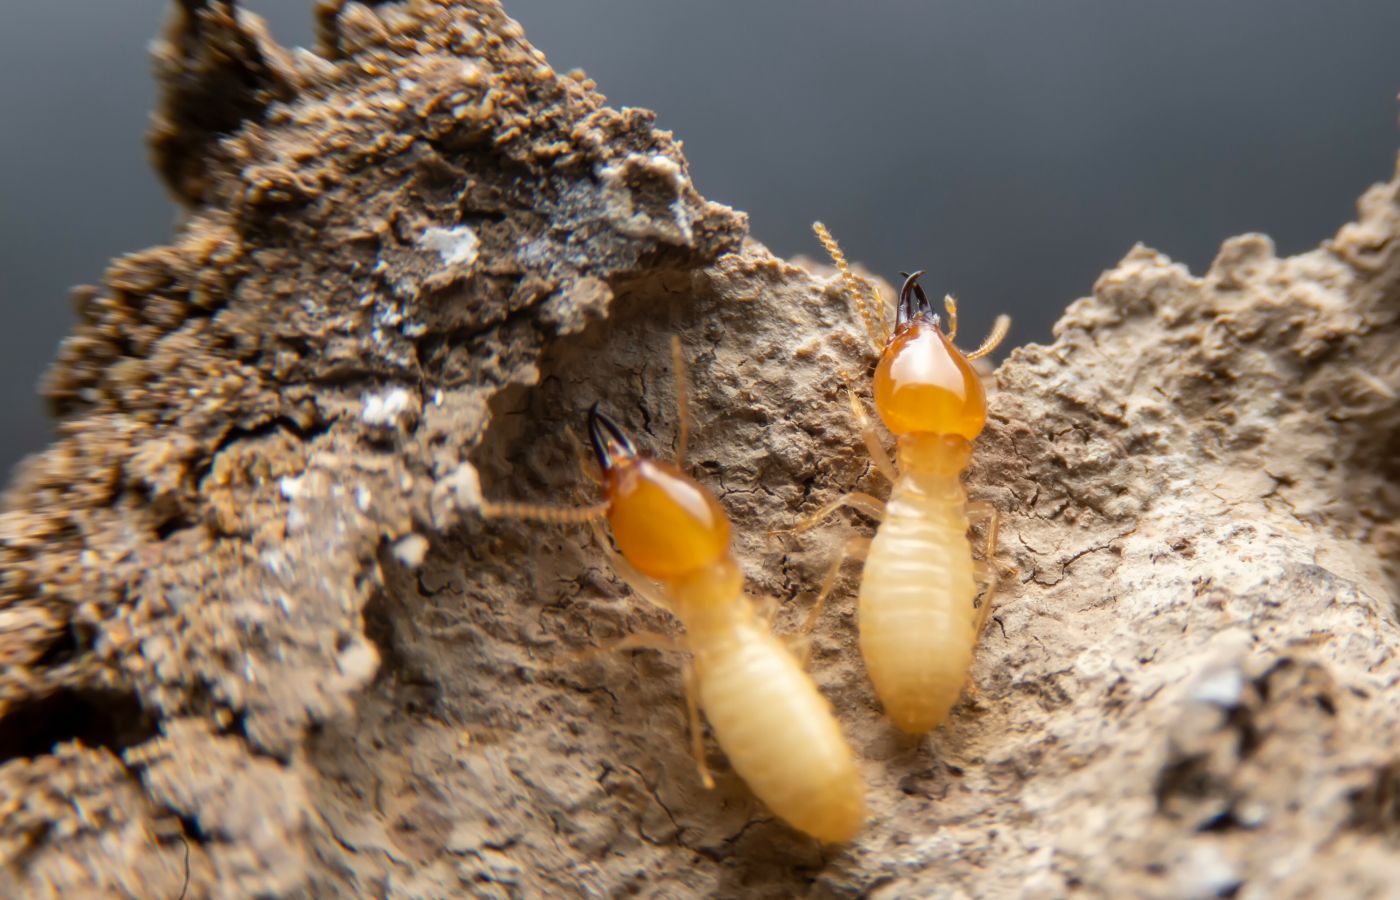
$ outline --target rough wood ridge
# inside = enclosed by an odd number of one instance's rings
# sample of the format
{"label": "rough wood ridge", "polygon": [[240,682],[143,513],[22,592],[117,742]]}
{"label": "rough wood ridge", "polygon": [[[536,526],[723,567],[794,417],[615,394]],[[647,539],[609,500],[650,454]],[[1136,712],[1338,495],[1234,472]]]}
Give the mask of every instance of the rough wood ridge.
{"label": "rough wood ridge", "polygon": [[779,628],[794,627],[833,547],[865,522],[854,516],[801,541],[764,535],[856,484],[877,491],[836,373],[869,362],[836,278],[776,258],[746,236],[745,217],[697,195],[677,143],[642,110],[613,111],[582,74],[558,75],[493,2],[321,3],[318,48],[286,51],[229,2],[176,5],[156,54],[163,99],[152,139],[158,167],[188,212],[170,245],[126,255],[77,299],[82,318],[47,380],[60,438],[17,472],[0,512],[0,890],[9,895],[187,895],[600,896],[1395,896],[1400,879],[1400,635],[1395,608],[1400,499],[1400,180],[1368,191],[1356,222],[1312,253],[1280,260],[1264,236],[1234,238],[1202,276],[1139,246],[1066,311],[1051,346],[1022,346],[998,369],[989,430],[978,443],[969,489],[1003,508],[1004,588],[973,668],[978,687],[933,736],[909,742],[882,718],[858,659],[850,574],[817,629],[811,669],[846,725],[869,782],[873,819],[852,845],[825,849],[770,819],[710,748],[720,786],[704,792],[689,758],[677,661],[649,651],[577,661],[577,652],[632,631],[672,628],[614,581],[585,530],[482,522],[468,510],[474,472],[491,497],[559,502],[590,495],[568,433],[597,400],[661,455],[676,438],[667,341],[680,333],[692,366],[694,472],[722,495],[752,590],[784,601]]}

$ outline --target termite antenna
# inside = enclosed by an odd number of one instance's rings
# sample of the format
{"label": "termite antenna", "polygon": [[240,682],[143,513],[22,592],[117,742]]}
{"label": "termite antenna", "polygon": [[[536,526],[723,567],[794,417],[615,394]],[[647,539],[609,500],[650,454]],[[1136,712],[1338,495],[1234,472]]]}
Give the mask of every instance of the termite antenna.
{"label": "termite antenna", "polygon": [[566,507],[515,501],[493,501],[482,497],[477,470],[469,463],[465,463],[465,474],[459,502],[466,508],[475,508],[485,519],[510,519],[555,524],[579,524],[593,522],[607,514],[610,508],[607,502],[581,507]]}
{"label": "termite antenna", "polygon": [[974,360],[989,354],[1002,342],[1009,330],[1011,321],[1008,315],[1003,314],[998,316],[989,335],[977,349],[965,357],[969,360]]}
{"label": "termite antenna", "polygon": [[874,289],[852,271],[838,244],[823,223],[817,222],[813,224],[813,230],[827,251],[843,280],[848,295],[857,308],[868,336],[877,351],[882,350],[888,340],[884,319],[880,314],[883,304]]}
{"label": "termite antenna", "polygon": [[588,421],[590,439],[600,467],[605,473],[612,469],[620,460],[635,458],[637,454],[635,447],[621,427],[599,410],[599,404],[595,402],[590,409]]}
{"label": "termite antenna", "polygon": [[483,499],[478,502],[478,510],[485,519],[512,519],[550,524],[581,524],[595,521],[607,515],[610,507],[606,502],[578,508],[550,506],[546,505],[511,501],[492,501]]}

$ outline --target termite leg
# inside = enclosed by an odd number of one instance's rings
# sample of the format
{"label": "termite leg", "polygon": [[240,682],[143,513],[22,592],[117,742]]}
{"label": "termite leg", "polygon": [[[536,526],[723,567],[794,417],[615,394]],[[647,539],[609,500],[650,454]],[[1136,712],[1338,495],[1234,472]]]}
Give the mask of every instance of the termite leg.
{"label": "termite leg", "polygon": [[980,636],[989,616],[999,577],[994,558],[997,546],[1000,516],[1000,511],[993,505],[984,501],[978,501],[967,504],[967,514],[970,525],[973,520],[986,520],[988,524],[982,559],[974,563],[974,571],[980,573],[983,581],[983,589],[974,629],[974,634]]}
{"label": "termite leg", "polygon": [[841,375],[846,387],[852,411],[861,430],[862,438],[873,463],[878,471],[891,483],[896,483],[898,476],[896,468],[881,442],[879,434],[869,419],[855,393],[847,374],[843,371]]}
{"label": "termite leg", "polygon": [[[776,617],[782,606],[781,601],[771,596],[763,596],[754,601],[755,613],[769,631],[773,633]],[[805,665],[810,651],[810,638],[808,634],[799,632],[798,634],[778,635],[779,641]]]}
{"label": "termite leg", "polygon": [[989,618],[993,601],[999,581],[999,577],[994,565],[984,561],[976,561],[974,565],[974,572],[983,575],[983,587],[974,625],[974,636],[979,638]]}
{"label": "termite leg", "polygon": [[804,633],[785,636],[781,639],[787,648],[794,656],[805,670],[809,666],[812,642],[812,635]]}
{"label": "termite leg", "polygon": [[640,597],[647,602],[668,612],[674,612],[660,588],[640,572],[614,549],[600,522],[594,520],[591,525],[595,539],[602,552],[611,564],[618,577]]}
{"label": "termite leg", "polygon": [[687,659],[684,666],[684,681],[691,740],[691,749],[701,782],[707,790],[715,788],[714,781],[705,759],[702,726],[699,713],[697,674],[693,662]]}
{"label": "termite leg", "polygon": [[674,464],[679,469],[684,469],[684,460],[687,450],[689,431],[689,410],[686,366],[679,336],[673,335],[671,341],[671,348],[678,415],[678,436]]}
{"label": "termite leg", "polygon": [[[691,748],[699,776],[705,789],[713,789],[714,782],[704,756],[703,733],[699,713],[697,677],[693,661],[687,656],[683,664],[684,685],[691,740]],[[643,632],[629,635],[609,644],[587,650],[570,657],[572,661],[584,661],[604,654],[634,649],[647,649],[683,652],[685,648],[682,642],[672,636],[649,632]]]}
{"label": "termite leg", "polygon": [[984,501],[975,501],[967,503],[966,514],[970,525],[976,522],[987,521],[988,523],[983,553],[983,558],[990,561],[995,555],[998,538],[1000,515],[1000,510],[991,503]]}
{"label": "termite leg", "polygon": [[638,632],[608,643],[565,656],[569,661],[574,662],[589,660],[604,655],[638,649],[683,652],[686,648],[677,638],[664,634],[652,632]]}
{"label": "termite leg", "polygon": [[781,607],[781,603],[777,598],[770,596],[764,596],[754,600],[753,604],[756,616],[764,622],[767,627],[771,632],[777,615]]}
{"label": "termite leg", "polygon": [[809,634],[814,628],[827,599],[834,588],[841,566],[849,559],[864,560],[869,550],[871,539],[863,537],[851,537],[843,544],[824,577],[821,587],[800,633]]}
{"label": "termite leg", "polygon": [[883,519],[885,508],[885,503],[872,495],[861,492],[849,492],[828,503],[813,513],[800,519],[791,529],[769,531],[770,535],[782,533],[800,533],[813,527],[843,506],[847,506],[858,510],[879,521]]}
{"label": "termite leg", "polygon": [[[810,654],[811,636],[806,632],[804,623],[804,630],[794,634],[774,635],[798,660],[805,669]],[[756,614],[770,633],[774,632],[775,621],[782,604],[777,598],[769,596],[755,601]]]}

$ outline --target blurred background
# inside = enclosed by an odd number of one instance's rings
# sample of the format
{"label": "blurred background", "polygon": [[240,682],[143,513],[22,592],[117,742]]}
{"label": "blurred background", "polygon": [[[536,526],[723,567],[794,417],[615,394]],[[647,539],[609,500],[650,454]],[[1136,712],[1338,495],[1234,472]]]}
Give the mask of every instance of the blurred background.
{"label": "blurred background", "polygon": [[[754,236],[780,255],[822,254],[808,227],[824,219],[854,258],[893,279],[899,269],[925,268],[928,287],[959,296],[969,342],[1002,310],[1015,317],[1008,345],[1047,340],[1058,313],[1139,240],[1203,271],[1223,238],[1246,231],[1267,232],[1285,255],[1315,246],[1352,217],[1356,198],[1368,184],[1388,178],[1395,162],[1400,19],[1397,0],[1187,0],[1130,4],[1115,0],[928,0],[660,3],[655,0],[507,0],[506,7],[558,69],[584,68],[614,105],[646,106],[683,141],[695,183],[704,196],[748,211]],[[98,281],[109,257],[167,240],[173,210],[147,164],[143,135],[154,100],[146,49],[165,12],[162,0],[6,0],[0,13],[0,313],[0,471],[47,443],[52,429],[34,387],[72,321],[68,287]],[[263,0],[243,5],[265,16],[283,44],[311,43],[311,0]]]}

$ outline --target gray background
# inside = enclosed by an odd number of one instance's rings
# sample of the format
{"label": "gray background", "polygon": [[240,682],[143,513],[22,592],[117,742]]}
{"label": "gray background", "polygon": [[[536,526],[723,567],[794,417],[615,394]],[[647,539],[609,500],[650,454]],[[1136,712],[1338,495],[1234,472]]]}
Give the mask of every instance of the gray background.
{"label": "gray background", "polygon": [[[1044,341],[1058,313],[1139,240],[1202,270],[1223,237],[1263,230],[1288,254],[1314,246],[1351,217],[1356,195],[1392,171],[1396,145],[1396,91],[1400,86],[1400,4],[1393,0],[1212,0],[1130,3],[1114,0],[961,0],[957,2],[805,2],[610,0],[516,0],[506,6],[558,69],[583,67],[615,105],[649,106],[683,141],[700,192],[751,213],[754,234],[781,255],[821,253],[808,229],[812,219],[826,220],[851,255],[888,274],[917,266],[930,270],[925,284],[960,296],[970,341],[1001,310],[1014,314],[1011,342]],[[51,430],[34,386],[72,320],[66,290],[99,279],[107,258],[166,240],[173,210],[145,162],[144,120],[154,101],[145,50],[165,11],[158,0],[4,0],[0,15],[0,310],[0,473],[47,441]],[[284,44],[310,43],[310,0],[264,0],[245,5],[264,15]]]}

